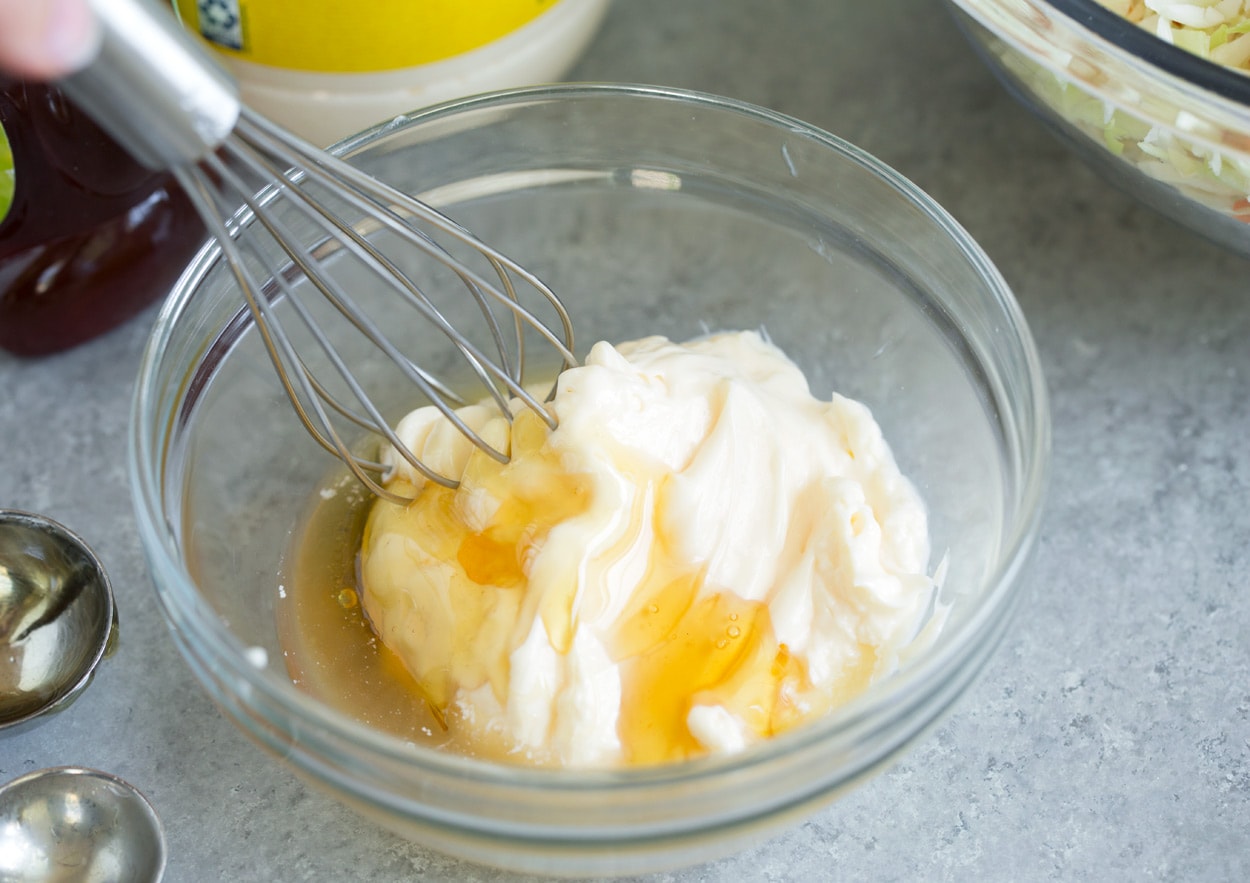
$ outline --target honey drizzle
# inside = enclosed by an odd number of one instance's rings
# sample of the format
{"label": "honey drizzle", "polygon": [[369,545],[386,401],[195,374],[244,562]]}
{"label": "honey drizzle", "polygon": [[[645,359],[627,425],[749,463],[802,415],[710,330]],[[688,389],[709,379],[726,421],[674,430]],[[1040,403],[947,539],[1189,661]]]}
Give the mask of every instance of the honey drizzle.
{"label": "honey drizzle", "polygon": [[[459,720],[451,700],[458,685],[448,681],[449,670],[459,667],[480,683],[489,680],[502,703],[507,695],[508,655],[525,637],[534,615],[540,616],[556,650],[567,653],[576,627],[577,574],[541,592],[528,592],[527,567],[554,528],[588,510],[594,502],[588,478],[570,472],[541,444],[546,433],[521,416],[516,424],[512,462],[503,466],[485,457],[471,457],[465,485],[485,489],[501,505],[478,531],[456,492],[431,483],[409,507],[375,503],[365,532],[380,529],[421,538],[431,557],[459,562],[463,572],[449,589],[456,600],[452,665],[414,673],[372,633],[358,605],[339,605],[342,569],[327,581],[318,571],[335,571],[317,537],[345,513],[318,514],[303,533],[295,571],[288,580],[294,590],[294,616],[288,616],[288,662],[296,682],[369,723],[399,734],[466,753],[513,759],[512,746]],[[769,737],[850,698],[868,685],[877,659],[871,646],[861,644],[853,653],[834,690],[813,691],[803,661],[777,640],[767,605],[705,584],[704,570],[680,559],[661,528],[666,484],[635,464],[637,485],[642,488],[630,520],[650,519],[654,538],[643,579],[624,607],[617,629],[605,637],[611,657],[621,665],[622,696],[618,730],[626,764],[656,764],[705,753],[686,723],[695,705],[724,706],[756,739]],[[606,570],[627,545],[623,541],[608,552],[598,571]],[[502,634],[501,622],[520,622],[526,633]],[[350,559],[355,551],[339,543],[335,553]],[[357,525],[363,514],[358,507],[350,516]]]}

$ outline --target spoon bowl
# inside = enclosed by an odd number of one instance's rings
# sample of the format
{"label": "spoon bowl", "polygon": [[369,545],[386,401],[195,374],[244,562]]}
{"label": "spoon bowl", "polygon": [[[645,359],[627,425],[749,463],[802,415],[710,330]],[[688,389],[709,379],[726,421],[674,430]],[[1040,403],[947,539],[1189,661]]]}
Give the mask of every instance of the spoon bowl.
{"label": "spoon bowl", "polygon": [[0,879],[17,883],[105,883],[109,881],[133,881],[137,883],[156,883],[162,876],[167,856],[163,828],[148,800],[129,783],[108,773],[77,767],[58,767],[31,772],[0,787]]}
{"label": "spoon bowl", "polygon": [[44,714],[64,708],[86,688],[96,667],[111,645],[116,629],[116,614],[110,582],[99,560],[81,539],[59,523],[32,513],[0,509],[0,731],[22,725]]}

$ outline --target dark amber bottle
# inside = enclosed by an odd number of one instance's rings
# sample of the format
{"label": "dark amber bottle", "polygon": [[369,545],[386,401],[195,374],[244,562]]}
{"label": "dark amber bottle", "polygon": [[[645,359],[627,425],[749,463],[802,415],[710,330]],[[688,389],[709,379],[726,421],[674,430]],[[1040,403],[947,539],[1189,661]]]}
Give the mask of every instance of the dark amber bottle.
{"label": "dark amber bottle", "polygon": [[70,348],[123,323],[169,290],[206,234],[193,209],[169,174],[144,169],[54,87],[0,78],[0,122],[12,153],[12,199],[0,223],[0,347],[27,357]]}

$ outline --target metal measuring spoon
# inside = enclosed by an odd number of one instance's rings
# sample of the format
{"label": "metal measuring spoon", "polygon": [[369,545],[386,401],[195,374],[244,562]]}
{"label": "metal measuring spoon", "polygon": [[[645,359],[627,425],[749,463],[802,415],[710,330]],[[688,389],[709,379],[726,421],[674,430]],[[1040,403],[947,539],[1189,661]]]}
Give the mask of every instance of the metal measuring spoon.
{"label": "metal measuring spoon", "polygon": [[81,539],[59,523],[32,513],[0,509],[0,730],[26,723],[41,715],[65,707],[88,685],[95,667],[109,649],[115,634],[116,616],[111,586],[101,563]]}
{"label": "metal measuring spoon", "polygon": [[95,770],[72,767],[59,767],[32,772],[0,787],[0,880],[22,883],[111,883],[115,881],[154,883],[162,877],[166,859],[165,838],[161,822],[144,796],[123,779]]}

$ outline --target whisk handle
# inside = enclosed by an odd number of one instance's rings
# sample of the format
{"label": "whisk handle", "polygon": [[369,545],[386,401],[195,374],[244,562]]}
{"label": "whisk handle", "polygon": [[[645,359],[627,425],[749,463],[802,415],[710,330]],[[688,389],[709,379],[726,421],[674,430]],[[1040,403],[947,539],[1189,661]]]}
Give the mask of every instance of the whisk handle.
{"label": "whisk handle", "polygon": [[168,169],[200,159],[223,142],[232,131],[241,109],[235,82],[173,17],[173,13],[150,0],[89,0],[100,25],[102,37],[98,53],[88,65],[63,80],[60,85],[77,104],[144,165],[154,169]]}

